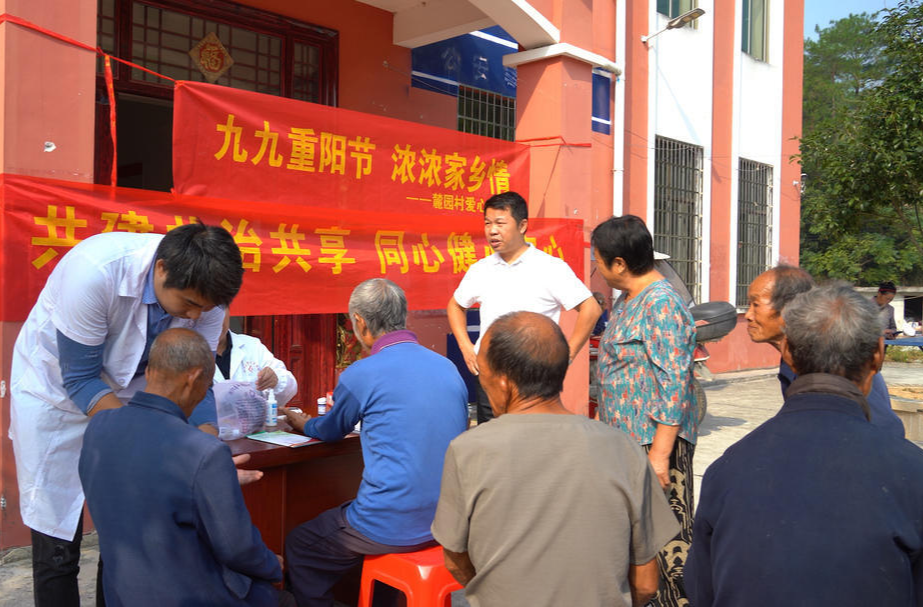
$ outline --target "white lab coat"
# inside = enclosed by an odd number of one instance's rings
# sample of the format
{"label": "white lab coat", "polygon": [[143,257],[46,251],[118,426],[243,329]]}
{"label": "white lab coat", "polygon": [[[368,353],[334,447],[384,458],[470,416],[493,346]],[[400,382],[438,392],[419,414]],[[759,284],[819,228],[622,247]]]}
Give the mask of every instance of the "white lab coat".
{"label": "white lab coat", "polygon": [[[231,381],[255,381],[260,370],[268,366],[272,368],[279,381],[273,390],[275,394],[278,405],[283,406],[294,397],[297,391],[297,381],[292,373],[288,371],[283,362],[277,359],[273,355],[257,337],[230,332],[232,345],[229,369]],[[214,382],[228,381],[216,366]]]}
{"label": "white lab coat", "polygon": [[[12,359],[10,437],[13,442],[19,488],[22,521],[30,528],[51,536],[69,540],[73,538],[82,510],[84,498],[77,468],[83,436],[89,418],[69,399],[63,384],[58,358],[56,329],[72,340],[90,346],[105,343],[102,378],[125,404],[145,384],[143,376],[132,381],[146,343],[147,323],[147,305],[141,302],[145,281],[162,234],[108,233],[91,237],[78,244],[62,258],[51,274],[17,338]],[[222,328],[224,310],[216,307],[194,320],[174,318],[169,326],[191,328],[201,333],[214,351]]]}

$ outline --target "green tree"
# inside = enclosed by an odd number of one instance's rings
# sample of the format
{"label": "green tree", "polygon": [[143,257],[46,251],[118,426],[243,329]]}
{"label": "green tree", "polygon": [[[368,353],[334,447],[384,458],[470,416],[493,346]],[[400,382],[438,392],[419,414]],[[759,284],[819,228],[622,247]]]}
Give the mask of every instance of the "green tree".
{"label": "green tree", "polygon": [[875,34],[876,15],[862,14],[852,15],[834,22],[824,29],[815,25],[816,40],[806,39],[804,47],[804,62],[803,129],[806,133],[814,131],[825,123],[835,123],[843,118],[843,113],[853,108],[861,94],[881,82],[886,72],[886,63],[883,53],[883,44]]}
{"label": "green tree", "polygon": [[905,283],[923,280],[923,66],[923,7],[920,0],[902,2],[897,8],[884,11],[884,17],[876,25],[868,15],[851,16],[819,32],[818,41],[806,44],[805,75],[805,123],[801,147],[801,160],[806,176],[802,207],[802,264],[814,274],[872,285],[886,278]]}

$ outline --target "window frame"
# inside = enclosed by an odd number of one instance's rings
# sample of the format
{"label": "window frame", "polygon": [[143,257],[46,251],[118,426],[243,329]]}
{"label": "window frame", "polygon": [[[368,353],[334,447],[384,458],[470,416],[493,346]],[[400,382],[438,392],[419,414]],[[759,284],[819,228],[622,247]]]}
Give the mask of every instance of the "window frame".
{"label": "window frame", "polygon": [[[657,0],[657,13],[671,19],[675,18],[685,13],[698,7],[698,0]],[[697,29],[697,21],[693,21],[685,26]],[[683,4],[688,5],[684,10]],[[666,7],[666,11],[662,10]]]}
{"label": "window frame", "polygon": [[[200,0],[194,4],[177,0],[115,0],[115,55],[129,61],[133,55],[132,46],[132,14],[133,4],[138,1],[150,6],[217,22],[233,27],[246,29],[259,34],[275,36],[282,39],[281,68],[281,97],[291,98],[292,88],[294,44],[301,43],[320,47],[320,94],[317,103],[333,106],[337,106],[339,43],[339,33],[334,30],[312,25],[260,10],[221,0]],[[128,93],[172,100],[173,88],[171,81],[164,80],[162,84],[133,80],[131,76],[131,67],[119,62],[112,62],[113,82],[116,93]],[[104,74],[100,71],[97,76],[98,86],[105,90]]]}
{"label": "window frame", "polygon": [[[700,303],[703,290],[704,162],[704,147],[657,135],[655,139],[654,182],[654,211],[653,234],[655,250],[671,255],[670,264],[681,278],[695,301]],[[668,162],[667,155],[691,154],[692,164]],[[692,205],[694,213],[676,213],[677,207]],[[668,234],[663,228],[668,225],[672,227],[685,225],[687,231],[672,230]],[[669,182],[664,182],[664,174],[670,174]],[[672,194],[673,200],[664,200],[667,194]],[[684,250],[678,251],[677,246]]]}
{"label": "window frame", "polygon": [[[506,96],[487,90],[459,84],[457,95],[457,130],[461,132],[490,137],[508,141],[514,141],[516,129],[516,98]],[[462,113],[464,103],[472,103],[488,110],[487,114],[499,114],[502,118],[505,114],[509,120],[492,121],[488,118],[476,117]],[[495,134],[490,134],[487,129],[475,130],[469,127],[478,125],[495,130]]]}
{"label": "window frame", "polygon": [[[741,50],[755,60],[763,62],[768,62],[769,58],[769,19],[770,0],[742,0],[741,21]],[[753,45],[753,36],[754,26],[752,18],[753,8],[753,3],[762,3],[762,42],[759,49],[754,52]]]}

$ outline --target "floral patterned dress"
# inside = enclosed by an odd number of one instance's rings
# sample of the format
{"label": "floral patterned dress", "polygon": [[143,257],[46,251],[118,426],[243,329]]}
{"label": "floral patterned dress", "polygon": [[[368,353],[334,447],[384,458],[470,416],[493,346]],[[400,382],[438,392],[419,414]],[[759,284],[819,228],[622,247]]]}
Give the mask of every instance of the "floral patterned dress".
{"label": "floral patterned dress", "polygon": [[627,432],[642,445],[652,444],[657,423],[680,426],[679,436],[694,445],[697,435],[696,403],[692,380],[692,360],[695,343],[695,326],[689,311],[666,279],[651,283],[635,297],[627,301],[621,298],[616,302],[610,322],[600,342],[597,374],[600,387],[600,420]]}
{"label": "floral patterned dress", "polygon": [[620,299],[616,304],[610,323],[600,342],[598,364],[601,420],[628,433],[648,452],[651,448],[658,423],[679,427],[679,436],[670,455],[668,501],[681,527],[680,533],[659,552],[657,557],[661,580],[657,594],[649,604],[655,607],[689,607],[683,581],[683,570],[692,540],[693,512],[693,459],[697,430],[696,400],[692,380],[692,361],[695,344],[695,326],[690,313],[672,286],[664,279],[650,284],[631,300]]}

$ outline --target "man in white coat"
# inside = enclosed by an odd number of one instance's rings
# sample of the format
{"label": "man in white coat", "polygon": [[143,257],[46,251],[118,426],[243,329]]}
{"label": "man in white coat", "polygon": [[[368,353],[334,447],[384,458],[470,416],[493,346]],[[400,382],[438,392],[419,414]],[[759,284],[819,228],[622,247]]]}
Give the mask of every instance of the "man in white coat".
{"label": "man in white coat", "polygon": [[292,373],[286,368],[284,363],[273,355],[257,337],[235,333],[229,330],[230,312],[225,315],[221,337],[218,343],[214,381],[242,381],[253,382],[258,390],[273,390],[279,407],[285,406],[297,393],[297,381]]}
{"label": "man in white coat", "polygon": [[[32,530],[34,596],[36,606],[79,607],[77,583],[84,497],[77,470],[83,435],[90,417],[103,410],[120,407],[146,385],[144,375],[152,341],[169,327],[188,327],[200,333],[214,351],[220,336],[224,310],[240,289],[243,273],[240,251],[230,234],[220,227],[192,224],[175,228],[166,235],[106,232],[78,243],[55,267],[16,340],[12,362],[10,435],[13,441],[23,522]],[[191,415],[189,422],[215,433],[217,423],[212,390]]]}

